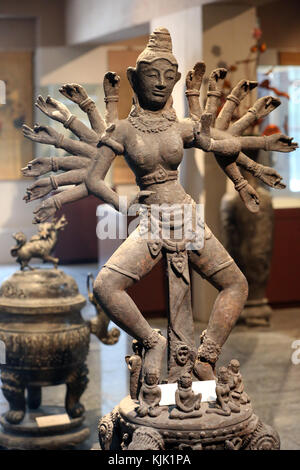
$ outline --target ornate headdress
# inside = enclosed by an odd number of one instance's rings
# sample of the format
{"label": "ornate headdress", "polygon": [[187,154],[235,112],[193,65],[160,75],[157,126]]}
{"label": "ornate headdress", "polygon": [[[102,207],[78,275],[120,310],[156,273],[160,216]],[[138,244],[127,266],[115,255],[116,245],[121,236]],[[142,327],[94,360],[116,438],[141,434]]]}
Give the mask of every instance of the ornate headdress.
{"label": "ornate headdress", "polygon": [[172,42],[171,37],[169,32],[166,28],[160,27],[161,28],[156,28],[150,36],[149,41],[146,47],[137,59],[137,65],[141,62],[151,63],[155,60],[160,59],[165,59],[169,61],[173,65],[178,66],[178,63],[174,56],[172,52]]}

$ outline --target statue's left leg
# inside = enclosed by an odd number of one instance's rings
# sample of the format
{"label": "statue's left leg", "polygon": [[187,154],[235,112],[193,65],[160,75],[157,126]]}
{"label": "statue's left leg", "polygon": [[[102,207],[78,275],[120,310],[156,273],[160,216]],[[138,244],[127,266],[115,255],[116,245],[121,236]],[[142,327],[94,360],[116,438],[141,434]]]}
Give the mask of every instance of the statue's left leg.
{"label": "statue's left leg", "polygon": [[200,380],[208,380],[214,378],[214,368],[215,364],[218,359],[221,349],[228,337],[242,311],[243,307],[248,295],[248,285],[245,277],[222,245],[207,228],[204,247],[200,252],[189,251],[189,257],[192,267],[203,277],[209,281],[212,285],[218,289],[219,293],[213,307],[205,335],[199,348],[195,371]]}

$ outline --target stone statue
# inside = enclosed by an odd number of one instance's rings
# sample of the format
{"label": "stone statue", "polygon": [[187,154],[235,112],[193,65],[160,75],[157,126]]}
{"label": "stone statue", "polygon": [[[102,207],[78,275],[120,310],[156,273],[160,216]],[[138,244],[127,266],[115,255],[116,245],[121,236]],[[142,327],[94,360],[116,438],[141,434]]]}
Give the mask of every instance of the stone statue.
{"label": "stone statue", "polygon": [[141,385],[142,359],[143,344],[139,344],[137,340],[133,340],[132,345],[133,352],[134,354],[130,356],[125,356],[125,360],[127,365],[130,372],[130,395],[133,400],[137,400],[138,398]]}
{"label": "stone statue", "polygon": [[228,416],[233,412],[238,413],[240,410],[239,404],[235,403],[231,394],[231,392],[235,387],[235,380],[229,372],[227,367],[220,367],[218,371],[216,390],[216,394],[217,398],[215,407],[210,408],[205,412],[210,413],[216,413],[221,415]]}
{"label": "stone statue", "polygon": [[201,417],[202,413],[200,410],[202,394],[195,395],[192,389],[192,375],[187,373],[181,377],[178,381],[178,388],[175,393],[176,407],[172,410],[170,414],[170,418],[177,419],[184,419]]}
{"label": "stone statue", "polygon": [[232,391],[231,392],[231,397],[234,399],[238,400],[240,403],[245,404],[249,402],[250,400],[247,394],[244,390],[244,386],[241,373],[240,372],[240,364],[238,360],[234,359],[232,360],[231,360],[228,366],[228,371],[232,376],[234,379],[234,387]]}
{"label": "stone statue", "polygon": [[[246,209],[240,198],[233,194],[226,193],[223,197],[221,203],[221,223],[224,245],[246,277],[249,285],[249,295],[240,319],[250,326],[263,325],[269,326],[272,311],[265,294],[270,271],[273,244],[274,212],[270,192],[263,188],[257,179],[247,171],[243,171],[243,174],[258,194],[260,199],[260,211],[253,214]],[[258,152],[250,152],[254,165],[258,157]],[[284,183],[280,183],[281,188],[285,187]]]}
{"label": "stone statue", "polygon": [[11,249],[11,255],[17,258],[17,262],[21,264],[21,270],[23,270],[27,267],[33,269],[29,264],[30,258],[38,258],[42,259],[44,263],[48,262],[53,263],[55,268],[57,268],[59,259],[51,256],[51,253],[54,249],[56,245],[59,231],[64,229],[67,224],[64,214],[58,221],[48,222],[39,225],[38,234],[32,236],[28,242],[27,242],[25,234],[22,232],[18,232],[12,236],[17,241],[17,245]]}
{"label": "stone statue", "polygon": [[[143,345],[143,385],[138,399],[144,401],[144,389],[153,382],[150,378],[152,371],[159,377],[165,352],[168,344],[168,381],[175,383],[183,374],[187,365],[194,379],[215,380],[215,366],[222,347],[241,313],[248,294],[247,281],[231,257],[203,221],[195,203],[178,181],[178,167],[182,160],[185,148],[194,147],[213,154],[221,168],[233,183],[247,209],[254,213],[259,210],[259,195],[241,174],[239,167],[245,168],[267,185],[280,189],[282,177],[273,169],[253,162],[244,152],[250,148],[288,152],[295,150],[297,146],[290,137],[280,134],[258,137],[242,136],[243,131],[256,119],[265,116],[278,106],[278,100],[265,97],[259,100],[240,119],[230,126],[232,115],[239,103],[258,83],[241,80],[227,97],[225,104],[217,117],[226,69],[218,69],[212,72],[209,79],[206,105],[203,111],[199,102],[200,89],[206,65],[199,63],[187,74],[186,83],[190,116],[182,120],[177,118],[172,99],[172,90],[181,76],[176,59],[173,54],[170,33],[164,28],[158,28],[151,35],[147,46],[137,59],[136,67],[129,67],[126,74],[133,90],[133,106],[127,118],[119,120],[117,114],[119,78],[110,72],[104,76],[104,92],[107,111],[105,121],[99,114],[94,103],[80,85],[66,84],[60,90],[62,94],[78,104],[88,115],[91,125],[91,130],[69,112],[66,106],[51,98],[38,98],[37,105],[45,114],[59,121],[81,140],[68,139],[48,126],[24,127],[24,135],[31,140],[56,146],[68,152],[72,156],[35,159],[22,171],[25,176],[39,176],[51,171],[63,170],[60,174],[41,178],[28,188],[26,198],[28,202],[52,193],[35,212],[35,222],[44,221],[65,204],[93,194],[123,213],[140,209],[140,223],[102,268],[94,283],[94,294],[97,301],[112,321]],[[127,293],[127,289],[147,274],[162,258],[166,258],[169,290],[168,321],[168,340],[152,328]],[[220,291],[198,350],[195,344],[191,303],[189,267],[193,268]],[[140,191],[124,208],[117,194],[103,181],[116,155],[123,155],[135,175]],[[177,344],[185,344],[191,352],[187,363],[180,363],[176,354]],[[142,421],[150,418],[137,416],[133,410],[130,419]],[[74,186],[55,194],[57,188],[66,185]],[[169,411],[165,410],[158,417],[162,423]],[[132,434],[132,428],[127,428],[126,433]],[[152,389],[158,386],[156,378]],[[184,425],[190,426],[188,419]]]}
{"label": "stone statue", "polygon": [[144,377],[144,381],[141,387],[139,395],[139,405],[137,408],[137,414],[141,417],[148,415],[152,417],[156,417],[163,411],[163,407],[158,406],[161,399],[161,391],[158,385],[159,377],[158,371],[152,370],[154,371],[149,370],[151,371],[147,371]]}

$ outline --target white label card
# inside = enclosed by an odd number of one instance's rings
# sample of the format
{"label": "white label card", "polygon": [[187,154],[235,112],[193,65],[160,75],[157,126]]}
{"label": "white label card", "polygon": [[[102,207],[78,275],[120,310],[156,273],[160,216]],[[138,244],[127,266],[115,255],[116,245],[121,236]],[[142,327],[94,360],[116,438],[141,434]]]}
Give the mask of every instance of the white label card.
{"label": "white label card", "polygon": [[[192,389],[196,395],[197,394],[201,393],[202,397],[201,402],[209,402],[216,401],[216,394],[215,390],[216,386],[216,380],[210,380],[208,381],[194,381],[192,385]],[[177,383],[173,383],[171,384],[165,384],[159,385],[162,393],[161,400],[159,404],[160,406],[169,405],[175,405],[175,393],[177,389]]]}
{"label": "white label card", "polygon": [[67,413],[62,414],[52,415],[37,417],[35,418],[38,426],[39,428],[55,426],[66,424],[70,423],[70,419]]}

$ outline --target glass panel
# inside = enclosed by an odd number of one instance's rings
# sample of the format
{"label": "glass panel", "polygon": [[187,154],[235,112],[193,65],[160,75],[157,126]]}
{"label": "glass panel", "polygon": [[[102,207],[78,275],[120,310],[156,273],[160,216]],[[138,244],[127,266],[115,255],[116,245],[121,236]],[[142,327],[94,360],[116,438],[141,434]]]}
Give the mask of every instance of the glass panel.
{"label": "glass panel", "polygon": [[[261,126],[262,133],[268,125],[274,125],[278,126],[281,132],[293,137],[295,141],[300,142],[300,66],[258,66],[258,79],[259,83],[265,80],[269,80],[269,86],[281,92],[289,93],[290,100],[283,96],[278,96],[275,91],[266,88],[258,87],[258,97],[270,95],[280,98],[282,104],[268,116],[264,120]],[[271,152],[271,158],[272,164],[283,177],[287,188],[279,193],[277,190],[272,190],[274,197],[288,196],[293,197],[298,197],[300,192],[300,148],[294,152],[287,154],[276,152]]]}

